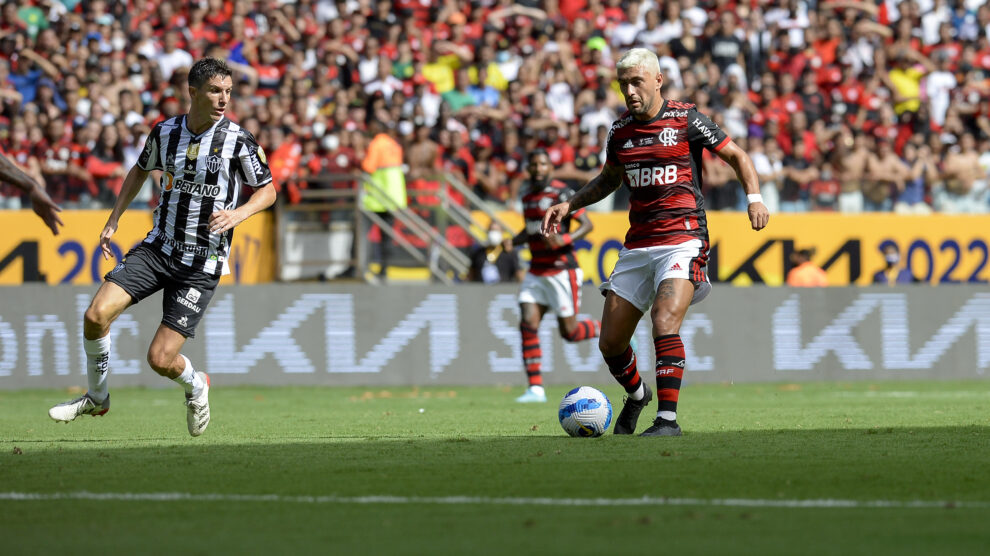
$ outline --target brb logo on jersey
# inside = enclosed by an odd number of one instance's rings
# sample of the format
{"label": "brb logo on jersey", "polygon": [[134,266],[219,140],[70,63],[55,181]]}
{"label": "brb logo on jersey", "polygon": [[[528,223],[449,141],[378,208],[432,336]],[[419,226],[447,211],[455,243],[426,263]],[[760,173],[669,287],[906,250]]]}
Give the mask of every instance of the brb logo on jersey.
{"label": "brb logo on jersey", "polygon": [[671,164],[661,167],[653,167],[631,168],[626,170],[626,175],[628,183],[631,188],[646,187],[654,185],[667,185],[675,183],[678,177],[677,166]]}
{"label": "brb logo on jersey", "polygon": [[658,138],[660,145],[667,147],[675,146],[677,143],[677,130],[673,128],[663,128],[663,130],[659,133]]}

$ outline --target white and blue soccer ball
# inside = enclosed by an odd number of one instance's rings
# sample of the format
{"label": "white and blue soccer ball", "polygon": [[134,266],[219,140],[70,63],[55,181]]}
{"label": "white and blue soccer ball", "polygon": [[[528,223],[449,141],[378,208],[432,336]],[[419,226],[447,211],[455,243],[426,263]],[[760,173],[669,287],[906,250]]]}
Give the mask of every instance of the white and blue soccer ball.
{"label": "white and blue soccer ball", "polygon": [[592,387],[582,386],[569,391],[564,397],[560,405],[558,415],[561,426],[570,436],[579,437],[595,437],[600,436],[606,432],[611,424],[612,416],[612,405],[604,393]]}

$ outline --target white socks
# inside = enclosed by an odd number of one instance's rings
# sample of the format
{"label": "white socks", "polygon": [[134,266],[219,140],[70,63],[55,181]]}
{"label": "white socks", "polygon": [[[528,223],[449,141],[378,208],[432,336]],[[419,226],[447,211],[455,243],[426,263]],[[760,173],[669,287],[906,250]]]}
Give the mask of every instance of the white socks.
{"label": "white socks", "polygon": [[657,416],[662,419],[669,421],[676,421],[676,412],[672,411],[658,411]]}
{"label": "white socks", "polygon": [[105,336],[95,340],[83,339],[84,350],[87,356],[88,395],[97,403],[102,403],[108,396],[107,378],[109,370],[109,359],[111,344],[109,333]]}
{"label": "white socks", "polygon": [[195,371],[189,359],[183,355],[180,354],[185,363],[185,369],[180,375],[173,380],[183,386],[186,393],[195,397],[200,394],[205,383],[201,376]]}
{"label": "white socks", "polygon": [[629,397],[637,401],[642,400],[645,396],[645,387],[643,382],[641,381],[640,385],[635,392],[629,394]]}

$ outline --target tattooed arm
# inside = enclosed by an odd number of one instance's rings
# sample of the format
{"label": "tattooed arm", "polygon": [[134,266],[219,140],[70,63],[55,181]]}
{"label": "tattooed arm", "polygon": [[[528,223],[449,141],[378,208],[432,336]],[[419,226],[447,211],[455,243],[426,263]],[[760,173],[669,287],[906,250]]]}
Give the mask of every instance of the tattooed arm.
{"label": "tattooed arm", "polygon": [[550,207],[544,217],[541,229],[543,235],[548,237],[558,232],[558,226],[566,215],[579,209],[595,203],[605,198],[621,186],[622,180],[622,167],[605,164],[601,172],[583,187],[569,200]]}

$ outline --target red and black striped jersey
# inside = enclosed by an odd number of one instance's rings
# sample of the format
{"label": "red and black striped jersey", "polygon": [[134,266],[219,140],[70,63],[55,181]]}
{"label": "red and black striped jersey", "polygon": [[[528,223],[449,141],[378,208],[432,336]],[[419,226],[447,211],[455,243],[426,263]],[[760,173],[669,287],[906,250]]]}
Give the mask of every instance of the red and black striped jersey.
{"label": "red and black striped jersey", "polygon": [[[551,206],[570,199],[574,193],[566,184],[558,180],[551,179],[542,187],[536,185],[530,180],[524,184],[522,203],[529,249],[531,254],[530,273],[539,276],[554,274],[562,270],[578,268],[579,266],[573,252],[573,245],[569,243],[559,248],[551,248],[545,241],[540,229],[545,213]],[[583,208],[564,218],[559,227],[562,234],[569,232],[572,219],[584,213]]]}
{"label": "red and black striped jersey", "polygon": [[626,248],[676,244],[695,239],[709,240],[702,192],[702,148],[717,152],[731,140],[711,119],[700,113],[692,103],[666,100],[655,118],[641,122],[627,112],[611,126],[606,145],[606,164],[623,167],[622,183],[630,189],[629,229],[625,241]]}

